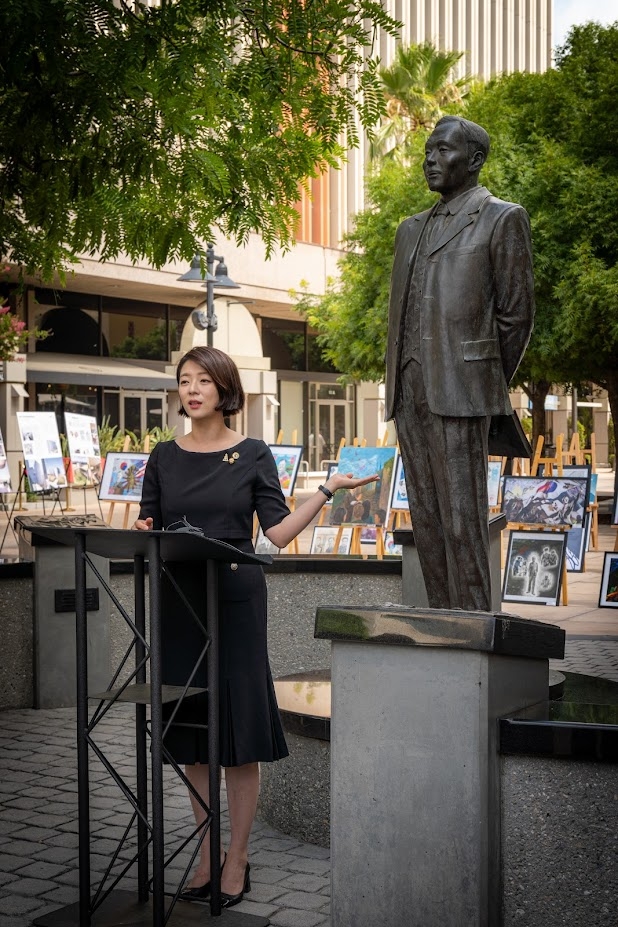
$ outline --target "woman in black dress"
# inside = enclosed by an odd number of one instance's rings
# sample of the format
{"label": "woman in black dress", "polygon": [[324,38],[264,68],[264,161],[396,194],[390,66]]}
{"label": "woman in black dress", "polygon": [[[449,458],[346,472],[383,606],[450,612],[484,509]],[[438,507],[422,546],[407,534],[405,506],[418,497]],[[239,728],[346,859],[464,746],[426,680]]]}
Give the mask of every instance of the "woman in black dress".
{"label": "woman in black dress", "polygon": [[[253,519],[256,512],[264,534],[277,548],[284,548],[309,524],[332,493],[339,488],[351,489],[377,479],[377,474],[363,480],[337,472],[304,504],[290,514],[282,493],[272,452],[263,441],[244,437],[227,427],[224,417],[239,413],[245,401],[238,370],[229,355],[212,347],[196,347],[183,356],[176,369],[182,414],[191,419],[191,432],[173,441],[157,443],[149,459],[144,480],[140,513],[134,527],[139,530],[168,528],[185,518],[209,537],[223,540],[242,550],[252,552]],[[267,653],[266,630],[266,584],[260,566],[232,565],[220,569],[219,592],[220,632],[220,725],[221,765],[225,768],[231,835],[221,879],[223,907],[238,903],[249,888],[248,842],[256,810],[259,791],[259,764],[288,756],[277,707]],[[205,642],[174,587],[164,574],[162,585],[163,682],[183,686]],[[207,802],[209,780],[206,730],[172,726],[163,744],[177,762],[185,765],[186,774],[193,787]],[[196,613],[203,617],[205,601],[204,576],[197,563],[173,564],[173,576]],[[182,897],[187,900],[203,900],[209,896],[210,872],[209,840],[203,840],[198,867]],[[174,720],[204,725],[207,711],[205,695],[188,698]],[[205,819],[201,806],[191,797],[198,825]],[[206,684],[203,667],[192,685],[202,687]]]}

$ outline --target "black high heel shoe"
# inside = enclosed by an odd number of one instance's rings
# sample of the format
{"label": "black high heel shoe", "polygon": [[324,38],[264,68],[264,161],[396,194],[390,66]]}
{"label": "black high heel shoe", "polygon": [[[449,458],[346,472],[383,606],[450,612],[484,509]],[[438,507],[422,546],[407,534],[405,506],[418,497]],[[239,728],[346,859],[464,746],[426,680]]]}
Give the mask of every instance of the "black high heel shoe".
{"label": "black high heel shoe", "polygon": [[[178,900],[182,901],[197,902],[203,902],[209,899],[211,888],[211,880],[201,886],[185,889],[180,895]],[[226,859],[226,854],[224,854],[223,862],[221,865],[221,870],[222,872]]]}
{"label": "black high heel shoe", "polygon": [[243,900],[244,894],[251,891],[250,874],[250,866],[248,862],[246,865],[243,888],[238,894],[231,895],[223,892],[221,894],[221,908],[228,908],[238,904]]}

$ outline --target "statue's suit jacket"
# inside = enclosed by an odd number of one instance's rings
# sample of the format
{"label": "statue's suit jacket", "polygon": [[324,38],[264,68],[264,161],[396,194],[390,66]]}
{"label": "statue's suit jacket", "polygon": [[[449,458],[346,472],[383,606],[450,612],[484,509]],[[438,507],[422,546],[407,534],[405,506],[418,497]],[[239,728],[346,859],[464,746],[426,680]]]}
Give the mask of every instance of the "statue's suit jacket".
{"label": "statue's suit jacket", "polygon": [[[429,410],[438,415],[460,417],[512,414],[508,385],[522,357],[532,330],[534,311],[534,289],[529,218],[523,207],[494,198],[486,188],[479,186],[429,249],[422,275],[420,323],[420,356]],[[386,359],[386,419],[393,418],[398,397],[405,314],[411,273],[424,229],[436,206],[403,221],[397,230],[389,309],[389,323]]]}

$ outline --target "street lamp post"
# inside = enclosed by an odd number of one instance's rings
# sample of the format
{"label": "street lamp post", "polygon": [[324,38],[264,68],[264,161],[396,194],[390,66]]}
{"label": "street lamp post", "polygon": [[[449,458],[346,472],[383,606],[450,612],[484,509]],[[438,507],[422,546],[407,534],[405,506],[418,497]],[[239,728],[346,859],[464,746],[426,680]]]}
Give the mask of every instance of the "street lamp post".
{"label": "street lamp post", "polygon": [[[213,244],[208,244],[206,252],[206,273],[204,285],[206,289],[206,310],[198,308],[192,312],[191,317],[193,323],[196,328],[207,332],[207,346],[213,346],[213,337],[218,325],[218,321],[215,310],[214,295],[215,289],[236,289],[241,287],[228,276],[227,267],[224,262],[224,258],[215,254]],[[192,260],[190,270],[177,279],[184,282],[195,282],[204,280],[200,256],[196,254]],[[215,261],[219,262],[215,270]]]}

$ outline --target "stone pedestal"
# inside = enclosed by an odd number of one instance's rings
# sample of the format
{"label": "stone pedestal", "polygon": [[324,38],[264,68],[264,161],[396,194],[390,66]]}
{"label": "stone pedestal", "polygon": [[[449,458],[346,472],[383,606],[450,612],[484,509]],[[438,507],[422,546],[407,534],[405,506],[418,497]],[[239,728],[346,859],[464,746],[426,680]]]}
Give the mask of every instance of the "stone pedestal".
{"label": "stone pedestal", "polygon": [[564,656],[564,632],[558,628],[513,616],[395,607],[387,608],[317,608],[315,636],[332,640],[331,805],[332,927],[497,927],[501,924],[499,759],[498,752],[498,718],[507,713],[548,699],[548,658]]}

